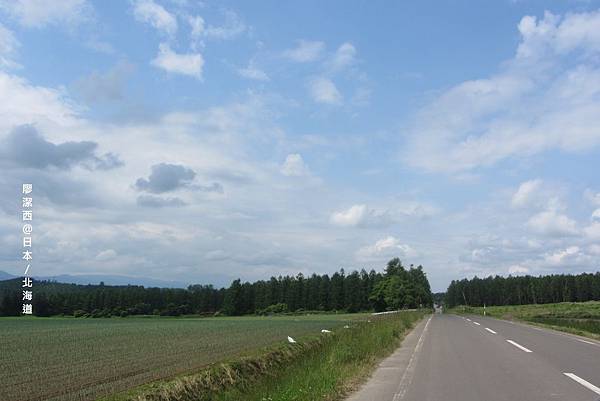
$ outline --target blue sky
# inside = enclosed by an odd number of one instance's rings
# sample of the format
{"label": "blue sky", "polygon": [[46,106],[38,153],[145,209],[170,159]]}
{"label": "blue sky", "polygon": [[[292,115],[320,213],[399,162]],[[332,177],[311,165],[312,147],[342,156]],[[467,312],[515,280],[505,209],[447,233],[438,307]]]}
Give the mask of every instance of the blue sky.
{"label": "blue sky", "polygon": [[600,2],[561,1],[433,2],[198,2],[182,0],[97,1],[62,0],[50,7],[36,0],[0,1],[0,269],[19,274],[19,184],[32,180],[36,189],[35,275],[91,273],[120,274],[224,285],[236,277],[253,280],[281,274],[330,273],[338,269],[382,268],[389,257],[398,256],[407,264],[423,264],[435,291],[444,290],[451,279],[474,276],[596,271],[600,261],[600,24]]}

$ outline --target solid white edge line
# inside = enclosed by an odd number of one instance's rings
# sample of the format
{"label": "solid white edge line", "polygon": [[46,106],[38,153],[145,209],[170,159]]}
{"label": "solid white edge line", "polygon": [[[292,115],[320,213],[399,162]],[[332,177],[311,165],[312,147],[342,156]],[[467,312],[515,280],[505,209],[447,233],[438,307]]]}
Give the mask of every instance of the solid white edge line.
{"label": "solid white edge line", "polygon": [[568,338],[572,340],[575,340],[599,347],[600,347],[600,342],[587,341],[580,338],[577,335],[571,334],[554,329],[546,327],[541,328],[533,325],[534,324],[524,322],[516,323],[512,321],[501,319],[495,319],[501,321],[522,327],[536,330],[545,333],[563,337]]}
{"label": "solid white edge line", "polygon": [[512,340],[508,339],[506,341],[525,352],[529,353],[534,352],[521,345]]}
{"label": "solid white edge line", "polygon": [[479,325],[481,324],[477,322],[473,322],[474,324]]}
{"label": "solid white edge line", "polygon": [[498,334],[493,330],[491,329],[486,327],[485,330],[486,330],[491,333],[494,334]]}
{"label": "solid white edge line", "polygon": [[422,348],[423,340],[427,331],[429,324],[432,319],[433,315],[429,317],[414,349],[408,364],[400,381],[397,388],[396,392],[393,397],[392,401],[399,401],[403,399],[408,387],[412,381],[413,376],[414,372],[414,365],[416,357],[419,353],[421,348]]}
{"label": "solid white edge line", "polygon": [[599,388],[583,379],[572,373],[567,373],[563,372],[563,374],[582,385],[592,391],[600,395],[600,388]]}

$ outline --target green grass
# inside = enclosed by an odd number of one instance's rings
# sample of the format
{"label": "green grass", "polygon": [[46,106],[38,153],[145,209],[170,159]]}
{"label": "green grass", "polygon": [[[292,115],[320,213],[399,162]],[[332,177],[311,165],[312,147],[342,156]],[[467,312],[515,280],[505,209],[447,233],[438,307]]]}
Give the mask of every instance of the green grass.
{"label": "green grass", "polygon": [[330,334],[311,335],[303,338],[296,344],[287,344],[271,347],[253,356],[213,365],[190,375],[183,375],[175,379],[152,383],[112,397],[106,397],[103,401],[288,401],[338,400],[360,381],[364,379],[379,360],[393,351],[410,328],[425,315],[427,311],[415,311],[370,318],[370,322],[363,321],[350,324],[349,328],[339,328]]}
{"label": "green grass", "polygon": [[[588,301],[590,302],[525,305],[497,306],[486,307],[486,315],[509,320],[519,320],[541,325],[555,329],[585,336],[593,338],[600,339],[600,302],[596,301]],[[457,313],[464,313],[483,314],[483,307],[464,307],[460,306],[450,310],[450,312]]]}
{"label": "green grass", "polygon": [[378,361],[389,354],[398,347],[408,330],[426,314],[422,312],[405,312],[397,315],[383,317],[371,323],[364,323],[350,330],[342,331],[333,337],[321,348],[305,355],[287,369],[273,376],[268,376],[250,388],[225,392],[216,398],[217,401],[312,401],[335,400],[341,399],[363,379],[367,377]]}
{"label": "green grass", "polygon": [[288,335],[298,337],[319,333],[321,329],[336,329],[356,320],[364,319],[366,315],[345,315],[341,314],[279,317],[199,318],[178,319],[174,318],[77,319],[69,318],[0,318],[0,397],[2,401],[28,401],[39,400],[52,401],[91,400],[145,383],[197,370],[212,363],[250,354],[265,346],[285,342]]}

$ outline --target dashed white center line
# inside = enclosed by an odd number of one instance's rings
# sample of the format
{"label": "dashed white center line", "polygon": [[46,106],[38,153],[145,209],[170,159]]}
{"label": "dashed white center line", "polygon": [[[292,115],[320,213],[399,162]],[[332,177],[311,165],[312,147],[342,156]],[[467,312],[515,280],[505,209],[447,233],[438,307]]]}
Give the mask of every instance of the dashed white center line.
{"label": "dashed white center line", "polygon": [[466,318],[466,320],[470,322],[471,320],[472,319]]}
{"label": "dashed white center line", "polygon": [[600,395],[600,388],[599,388],[583,379],[572,373],[565,373],[563,374],[575,381],[592,391]]}
{"label": "dashed white center line", "polygon": [[481,324],[477,322],[473,322],[474,324],[479,325]]}
{"label": "dashed white center line", "polygon": [[505,340],[514,346],[520,349],[525,352],[529,353],[533,352],[532,351],[521,345],[512,340]]}
{"label": "dashed white center line", "polygon": [[491,329],[486,327],[485,330],[486,330],[491,333],[494,334],[498,334],[493,330]]}

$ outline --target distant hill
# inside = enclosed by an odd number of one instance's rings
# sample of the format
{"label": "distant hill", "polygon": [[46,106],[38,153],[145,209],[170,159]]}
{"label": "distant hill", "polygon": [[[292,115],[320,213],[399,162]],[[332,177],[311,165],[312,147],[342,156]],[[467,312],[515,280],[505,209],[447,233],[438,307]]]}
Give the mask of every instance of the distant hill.
{"label": "distant hill", "polygon": [[[55,281],[60,283],[79,284],[83,285],[92,284],[98,284],[102,282],[106,285],[113,285],[117,286],[124,285],[140,285],[146,287],[175,288],[186,288],[189,284],[179,281],[173,281],[148,278],[116,275],[98,275],[91,274],[87,275],[68,275],[46,276],[32,276],[38,280]],[[13,279],[19,277],[0,270],[0,281]]]}
{"label": "distant hill", "polygon": [[3,271],[0,271],[0,281],[7,280],[8,280],[18,277],[13,275],[12,275]]}

